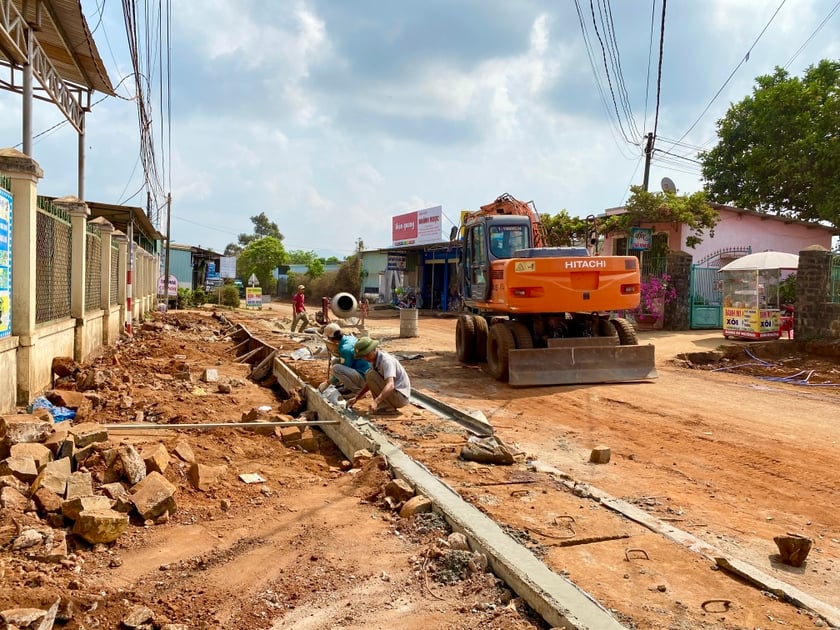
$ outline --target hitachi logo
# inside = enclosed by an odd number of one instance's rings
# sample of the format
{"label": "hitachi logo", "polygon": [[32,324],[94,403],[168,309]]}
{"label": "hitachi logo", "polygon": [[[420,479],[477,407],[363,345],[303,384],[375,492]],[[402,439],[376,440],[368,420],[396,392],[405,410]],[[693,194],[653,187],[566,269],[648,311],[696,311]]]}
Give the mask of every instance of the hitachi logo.
{"label": "hitachi logo", "polygon": [[567,261],[563,264],[566,269],[590,269],[605,268],[607,265],[607,261],[602,259],[593,259],[589,260],[577,260]]}

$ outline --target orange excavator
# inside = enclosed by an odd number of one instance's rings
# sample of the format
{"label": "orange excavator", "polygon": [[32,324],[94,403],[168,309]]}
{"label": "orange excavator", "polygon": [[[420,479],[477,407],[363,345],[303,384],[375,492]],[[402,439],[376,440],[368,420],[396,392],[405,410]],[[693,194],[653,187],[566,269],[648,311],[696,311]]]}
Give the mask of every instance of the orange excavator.
{"label": "orange excavator", "polygon": [[[458,233],[462,243],[459,267],[460,290],[463,300],[463,309],[456,326],[456,350],[459,361],[466,363],[486,361],[491,376],[514,386],[528,386],[636,381],[656,378],[653,345],[638,345],[634,327],[627,320],[613,316],[613,312],[637,308],[640,298],[640,273],[637,258],[632,256],[597,256],[588,247],[546,247],[541,223],[533,202],[524,203],[505,193],[477,211],[465,214]],[[597,234],[591,232],[589,245],[597,244]]]}

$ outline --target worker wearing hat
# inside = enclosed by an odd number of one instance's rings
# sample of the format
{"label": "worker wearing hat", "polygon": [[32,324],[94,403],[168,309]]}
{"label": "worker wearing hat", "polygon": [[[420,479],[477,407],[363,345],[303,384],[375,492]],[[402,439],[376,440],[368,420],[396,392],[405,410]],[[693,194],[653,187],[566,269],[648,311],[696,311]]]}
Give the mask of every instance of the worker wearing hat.
{"label": "worker wearing hat", "polygon": [[367,360],[372,366],[365,375],[365,385],[354,399],[348,402],[348,408],[352,407],[357,401],[369,391],[374,397],[370,410],[370,414],[383,415],[395,415],[399,413],[398,409],[408,404],[410,397],[411,387],[408,375],[403,367],[396,358],[379,347],[379,341],[368,337],[362,337],[355,344],[355,356]]}
{"label": "worker wearing hat", "polygon": [[297,291],[292,298],[292,302],[293,312],[291,328],[292,332],[296,332],[296,328],[297,324],[300,323],[300,327],[297,332],[303,332],[305,328],[309,325],[309,320],[306,312],[304,290],[306,288],[302,284],[297,287]]}
{"label": "worker wearing hat", "polygon": [[339,362],[333,363],[330,369],[330,380],[338,386],[342,394],[356,396],[365,385],[365,373],[370,369],[371,365],[368,361],[355,355],[355,346],[358,338],[350,334],[344,334],[338,323],[330,323],[324,328],[323,333],[331,353],[339,358]]}

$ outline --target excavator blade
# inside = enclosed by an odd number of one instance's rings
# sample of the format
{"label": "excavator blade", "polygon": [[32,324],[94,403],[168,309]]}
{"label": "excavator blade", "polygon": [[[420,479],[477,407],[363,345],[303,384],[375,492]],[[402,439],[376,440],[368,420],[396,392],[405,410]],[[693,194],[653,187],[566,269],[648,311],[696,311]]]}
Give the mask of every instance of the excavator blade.
{"label": "excavator blade", "polygon": [[659,377],[654,365],[654,345],[618,345],[608,337],[587,339],[588,345],[580,339],[563,340],[571,343],[555,344],[548,348],[511,350],[509,354],[509,385],[516,387],[599,383],[614,383],[654,379]]}

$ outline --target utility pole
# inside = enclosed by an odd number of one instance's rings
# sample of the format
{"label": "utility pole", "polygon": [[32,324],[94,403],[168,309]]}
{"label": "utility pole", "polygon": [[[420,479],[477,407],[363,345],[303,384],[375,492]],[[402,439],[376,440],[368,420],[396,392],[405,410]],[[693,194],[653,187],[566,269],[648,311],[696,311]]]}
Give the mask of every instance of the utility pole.
{"label": "utility pole", "polygon": [[647,140],[644,152],[645,154],[645,163],[643,181],[643,187],[644,191],[648,191],[649,180],[649,176],[652,153],[654,136],[653,133],[647,133]]}
{"label": "utility pole", "polygon": [[170,235],[171,213],[171,193],[167,193],[167,218],[166,241],[165,259],[164,280],[164,301],[167,311],[169,306],[169,285],[170,263]]}

